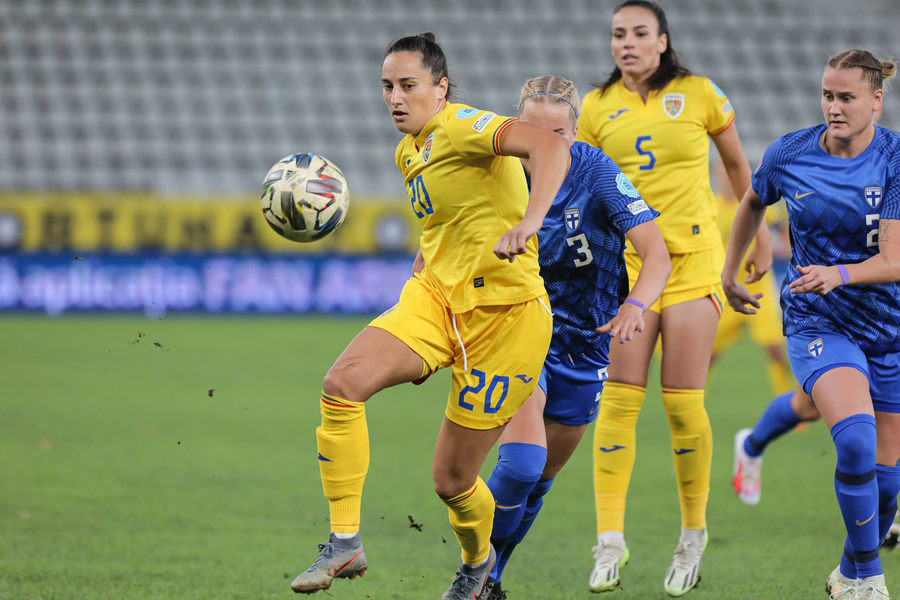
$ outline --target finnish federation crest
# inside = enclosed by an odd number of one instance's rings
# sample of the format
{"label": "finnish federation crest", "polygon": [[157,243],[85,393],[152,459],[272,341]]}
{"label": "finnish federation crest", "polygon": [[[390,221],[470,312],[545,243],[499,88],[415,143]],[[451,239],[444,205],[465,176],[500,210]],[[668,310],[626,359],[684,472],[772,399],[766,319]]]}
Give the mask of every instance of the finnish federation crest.
{"label": "finnish federation crest", "polygon": [[564,219],[567,229],[573,232],[577,230],[580,224],[581,217],[579,208],[571,208],[565,210]]}
{"label": "finnish federation crest", "polygon": [[882,187],[878,186],[869,186],[864,188],[864,196],[869,205],[873,208],[877,208],[881,201],[883,196]]}
{"label": "finnish federation crest", "polygon": [[807,344],[808,351],[813,358],[818,358],[822,354],[824,347],[824,343],[822,338],[818,338]]}
{"label": "finnish federation crest", "polygon": [[664,110],[669,117],[673,119],[677,118],[683,112],[685,99],[684,94],[677,93],[664,94],[662,100]]}
{"label": "finnish federation crest", "polygon": [[428,136],[423,146],[422,153],[422,160],[423,164],[427,164],[430,158],[432,150],[434,133],[433,133]]}

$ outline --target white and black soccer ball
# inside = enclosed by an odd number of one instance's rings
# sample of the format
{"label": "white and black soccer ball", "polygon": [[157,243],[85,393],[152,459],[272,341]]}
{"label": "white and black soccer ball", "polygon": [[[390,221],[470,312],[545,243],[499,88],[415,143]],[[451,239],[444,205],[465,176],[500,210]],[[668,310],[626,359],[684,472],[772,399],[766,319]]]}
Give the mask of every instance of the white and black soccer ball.
{"label": "white and black soccer ball", "polygon": [[341,171],[334,163],[319,155],[308,153],[291,154],[280,160],[268,172],[262,184],[261,206],[263,214],[271,228],[287,239],[298,242],[309,242],[321,239],[335,231],[345,219],[349,205],[349,193],[346,181]]}

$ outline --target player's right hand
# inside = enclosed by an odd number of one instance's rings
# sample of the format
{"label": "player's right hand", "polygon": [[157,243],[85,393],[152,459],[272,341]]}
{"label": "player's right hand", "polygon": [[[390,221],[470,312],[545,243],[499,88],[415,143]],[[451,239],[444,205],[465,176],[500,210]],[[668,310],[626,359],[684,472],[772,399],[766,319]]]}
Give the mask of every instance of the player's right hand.
{"label": "player's right hand", "polygon": [[616,315],[608,322],[595,330],[600,333],[609,333],[610,337],[618,338],[619,343],[624,343],[630,340],[635,333],[642,332],[644,327],[643,312],[640,308],[632,304],[626,303],[621,305]]}
{"label": "player's right hand", "polygon": [[760,307],[759,299],[763,297],[763,293],[752,294],[742,285],[734,281],[727,282],[723,281],[723,287],[729,304],[734,311],[744,314],[755,314]]}

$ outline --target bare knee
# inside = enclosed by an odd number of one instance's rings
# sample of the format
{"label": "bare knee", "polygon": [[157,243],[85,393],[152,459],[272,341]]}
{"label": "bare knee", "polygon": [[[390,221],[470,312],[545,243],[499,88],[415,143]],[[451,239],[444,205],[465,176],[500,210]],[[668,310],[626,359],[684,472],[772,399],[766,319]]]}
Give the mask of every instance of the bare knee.
{"label": "bare knee", "polygon": [[323,390],[325,394],[356,402],[362,402],[367,400],[369,396],[362,391],[360,383],[354,375],[354,370],[355,364],[351,361],[344,360],[339,358],[328,371],[325,376],[323,382]]}
{"label": "bare knee", "polygon": [[475,479],[467,477],[461,473],[442,470],[433,472],[434,485],[434,489],[436,493],[441,500],[446,501],[457,496],[470,489],[475,484]]}
{"label": "bare knee", "polygon": [[791,400],[791,407],[793,411],[800,420],[805,422],[815,420],[819,418],[820,414],[817,408],[809,396],[805,392],[799,391],[794,394]]}

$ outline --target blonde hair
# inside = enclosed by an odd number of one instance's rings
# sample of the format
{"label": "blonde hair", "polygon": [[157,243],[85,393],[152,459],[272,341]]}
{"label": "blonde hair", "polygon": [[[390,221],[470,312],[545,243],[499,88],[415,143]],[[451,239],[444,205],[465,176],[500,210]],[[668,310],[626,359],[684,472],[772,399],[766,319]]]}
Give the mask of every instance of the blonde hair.
{"label": "blonde hair", "polygon": [[519,113],[526,101],[542,103],[546,101],[568,104],[573,114],[573,121],[577,121],[578,111],[581,101],[576,86],[569,80],[561,76],[549,75],[543,75],[526,81],[521,90],[519,105]]}
{"label": "blonde hair", "polygon": [[860,68],[863,72],[864,79],[868,81],[873,91],[883,88],[885,82],[897,74],[897,64],[892,60],[878,60],[871,52],[860,49],[851,49],[831,57],[827,63],[827,67],[838,69]]}

